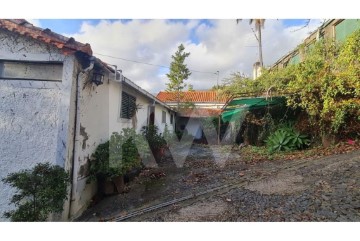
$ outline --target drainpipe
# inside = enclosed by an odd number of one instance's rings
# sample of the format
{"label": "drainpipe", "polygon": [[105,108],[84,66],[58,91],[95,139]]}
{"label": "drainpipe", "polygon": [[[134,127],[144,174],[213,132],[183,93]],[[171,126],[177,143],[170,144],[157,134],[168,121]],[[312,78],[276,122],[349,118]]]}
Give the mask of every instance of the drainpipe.
{"label": "drainpipe", "polygon": [[77,74],[75,90],[76,91],[75,100],[75,107],[74,126],[73,143],[72,158],[71,169],[70,173],[71,181],[70,193],[69,206],[68,219],[70,219],[71,215],[71,208],[73,200],[74,193],[74,181],[76,178],[76,174],[74,170],[75,168],[75,164],[76,158],[78,154],[78,146],[77,144],[79,139],[78,132],[78,131],[80,127],[80,107],[79,103],[80,93],[80,84],[79,77],[80,79],[80,74],[85,74],[92,70],[94,66],[95,59],[94,57],[90,57],[90,64],[87,68],[80,71]]}
{"label": "drainpipe", "polygon": [[114,80],[116,83],[117,77],[117,65],[113,65],[114,67],[114,72],[115,70],[114,75]]}

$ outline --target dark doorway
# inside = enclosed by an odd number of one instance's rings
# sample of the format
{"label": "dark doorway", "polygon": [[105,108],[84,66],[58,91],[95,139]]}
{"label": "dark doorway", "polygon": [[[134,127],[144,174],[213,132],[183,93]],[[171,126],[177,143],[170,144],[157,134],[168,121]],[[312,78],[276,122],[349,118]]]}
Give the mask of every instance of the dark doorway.
{"label": "dark doorway", "polygon": [[149,106],[149,125],[154,125],[155,123],[155,106]]}

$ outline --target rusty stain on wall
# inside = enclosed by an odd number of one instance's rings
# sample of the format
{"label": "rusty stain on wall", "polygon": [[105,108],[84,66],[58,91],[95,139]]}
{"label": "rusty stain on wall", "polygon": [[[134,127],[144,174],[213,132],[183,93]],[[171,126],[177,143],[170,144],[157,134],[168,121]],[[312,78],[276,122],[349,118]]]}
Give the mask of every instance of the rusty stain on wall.
{"label": "rusty stain on wall", "polygon": [[85,158],[87,159],[86,163],[83,165],[81,165],[78,173],[78,177],[85,177],[89,175],[90,165],[89,157]]}

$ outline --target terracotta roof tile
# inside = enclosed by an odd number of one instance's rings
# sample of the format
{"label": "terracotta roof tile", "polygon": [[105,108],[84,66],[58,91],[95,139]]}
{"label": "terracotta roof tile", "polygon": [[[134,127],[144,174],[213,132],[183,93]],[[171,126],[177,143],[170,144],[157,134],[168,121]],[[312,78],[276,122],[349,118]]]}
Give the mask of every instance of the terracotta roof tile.
{"label": "terracotta roof tile", "polygon": [[[217,92],[215,91],[187,91],[182,93],[181,102],[205,103],[208,102],[216,102],[225,103],[227,99],[223,98],[218,99],[217,96]],[[176,102],[176,94],[177,93],[173,92],[160,91],[157,96],[158,99],[164,102]]]}
{"label": "terracotta roof tile", "polygon": [[92,56],[92,51],[91,46],[87,43],[85,44],[78,42],[73,38],[69,38],[59,34],[53,32],[49,29],[43,29],[35,26],[23,19],[0,19],[0,28],[25,36],[27,36],[52,45],[61,50],[62,50],[64,54],[75,53],[73,52],[79,51],[87,54]]}

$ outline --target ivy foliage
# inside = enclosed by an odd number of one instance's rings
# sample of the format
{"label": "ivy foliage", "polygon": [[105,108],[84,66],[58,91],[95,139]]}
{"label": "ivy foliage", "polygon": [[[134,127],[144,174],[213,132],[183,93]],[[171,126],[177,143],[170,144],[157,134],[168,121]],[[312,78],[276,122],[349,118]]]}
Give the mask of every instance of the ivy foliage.
{"label": "ivy foliage", "polygon": [[16,194],[11,198],[11,203],[15,205],[18,209],[3,213],[5,218],[9,218],[13,221],[17,222],[32,221],[30,222],[39,221],[46,221],[50,213],[60,213],[63,209],[64,202],[67,198],[67,187],[70,181],[69,175],[61,167],[47,163],[39,163],[34,168],[20,171],[18,172],[9,174],[3,181],[18,190]]}
{"label": "ivy foliage", "polygon": [[[330,131],[332,124],[333,126],[331,115],[328,110],[328,108],[334,101],[334,97],[336,96],[337,88],[335,84],[335,76],[333,70],[335,67],[335,60],[338,53],[338,46],[333,42],[322,40],[316,43],[311,51],[306,56],[303,62],[299,63],[293,70],[295,77],[287,84],[287,88],[290,93],[293,93],[287,99],[288,105],[295,108],[298,107],[306,111],[311,118],[314,124],[318,124],[322,131]],[[333,131],[337,131],[335,127]]]}
{"label": "ivy foliage", "polygon": [[287,105],[294,109],[300,108],[307,113],[310,118],[310,123],[320,133],[311,133],[314,134],[321,134],[328,133],[337,134],[355,123],[359,124],[360,120],[360,30],[357,30],[347,38],[343,44],[339,44],[335,42],[324,39],[317,41],[309,51],[303,51],[302,62],[296,64],[292,64],[280,69],[263,70],[263,74],[256,80],[251,80],[238,73],[233,74],[222,88],[222,93],[238,96],[244,95],[249,96],[253,95],[257,96],[266,94],[283,95],[287,97]]}

